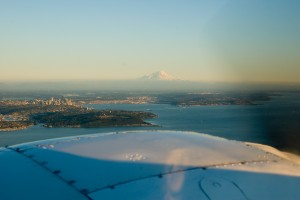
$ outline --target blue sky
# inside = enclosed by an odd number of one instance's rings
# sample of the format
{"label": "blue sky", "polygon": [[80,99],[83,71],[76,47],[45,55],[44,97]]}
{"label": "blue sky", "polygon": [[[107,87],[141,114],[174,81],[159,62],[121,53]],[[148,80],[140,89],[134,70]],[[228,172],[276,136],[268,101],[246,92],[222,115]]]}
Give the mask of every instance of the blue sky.
{"label": "blue sky", "polygon": [[5,81],[28,80],[84,80],[131,79],[160,70],[164,70],[180,78],[199,81],[252,82],[300,82],[300,22],[300,1],[294,0],[250,0],[221,0],[217,1],[205,0],[191,0],[187,1],[169,0],[112,0],[108,1],[92,0],[50,0],[46,1],[30,0],[12,0],[8,1],[0,1],[0,80]]}

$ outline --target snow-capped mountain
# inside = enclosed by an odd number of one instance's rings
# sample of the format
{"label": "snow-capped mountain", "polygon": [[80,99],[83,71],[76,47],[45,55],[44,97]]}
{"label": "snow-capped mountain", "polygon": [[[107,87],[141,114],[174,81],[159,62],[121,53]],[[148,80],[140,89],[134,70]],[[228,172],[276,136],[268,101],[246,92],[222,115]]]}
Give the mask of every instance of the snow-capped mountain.
{"label": "snow-capped mountain", "polygon": [[148,75],[143,76],[141,79],[146,80],[161,80],[166,81],[181,80],[171,75],[164,71],[158,71],[160,72],[156,72]]}

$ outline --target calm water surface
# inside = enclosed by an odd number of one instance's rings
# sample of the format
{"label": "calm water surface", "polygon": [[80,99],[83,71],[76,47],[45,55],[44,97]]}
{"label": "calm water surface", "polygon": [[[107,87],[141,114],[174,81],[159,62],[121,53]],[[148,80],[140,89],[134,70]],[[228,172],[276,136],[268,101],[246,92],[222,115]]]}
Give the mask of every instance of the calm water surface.
{"label": "calm water surface", "polygon": [[41,126],[35,126],[25,130],[9,132],[0,132],[0,146],[16,144],[24,142],[33,141],[43,139],[95,133],[104,132],[110,132],[128,130],[151,130],[155,129],[168,130],[176,130],[193,131],[205,133],[230,139],[260,143],[270,145],[285,150],[296,153],[300,153],[300,95],[295,93],[282,96],[274,97],[272,101],[266,102],[262,105],[252,106],[209,106],[179,107],[170,105],[152,104],[144,104],[140,105],[122,104],[88,105],[88,107],[92,107],[96,109],[117,109],[143,111],[151,111],[160,117],[147,121],[159,125],[159,127],[129,127],[107,128],[45,128]]}

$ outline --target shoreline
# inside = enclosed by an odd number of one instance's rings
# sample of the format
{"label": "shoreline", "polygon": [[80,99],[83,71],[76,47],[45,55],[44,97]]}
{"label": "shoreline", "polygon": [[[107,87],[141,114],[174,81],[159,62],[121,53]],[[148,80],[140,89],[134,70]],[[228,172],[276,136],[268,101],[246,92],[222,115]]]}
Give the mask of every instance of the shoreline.
{"label": "shoreline", "polygon": [[33,126],[35,125],[28,125],[30,126],[15,128],[10,128],[0,129],[0,132],[6,132],[17,131],[24,130]]}
{"label": "shoreline", "polygon": [[129,125],[131,124],[125,125],[120,125],[102,126],[87,127],[81,126],[60,126],[54,127],[56,126],[50,127],[48,127],[41,124],[36,124],[38,125],[32,125],[25,127],[16,128],[12,128],[0,129],[0,132],[9,132],[25,130],[29,128],[34,126],[38,126],[42,127],[46,129],[64,128],[75,128],[73,129],[82,128],[88,128],[86,129],[93,128],[104,128],[121,127],[160,127],[159,125],[153,124],[135,124]]}

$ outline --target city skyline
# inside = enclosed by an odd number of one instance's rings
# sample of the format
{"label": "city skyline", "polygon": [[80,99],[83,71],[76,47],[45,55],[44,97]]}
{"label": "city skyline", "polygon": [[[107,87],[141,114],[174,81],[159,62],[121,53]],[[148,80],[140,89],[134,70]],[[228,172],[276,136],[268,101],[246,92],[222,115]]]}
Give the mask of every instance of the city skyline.
{"label": "city skyline", "polygon": [[291,0],[285,1],[264,1],[254,0],[250,2],[236,0],[202,1],[136,1],[132,0],[116,1],[70,1],[66,0],[42,1],[30,0],[23,2],[14,0],[0,3],[0,23],[1,27],[0,36],[0,82],[29,81],[117,80],[131,80],[158,71],[164,70],[174,76],[184,80],[211,82],[300,82],[300,42],[298,38],[300,34],[299,14],[300,2]]}

